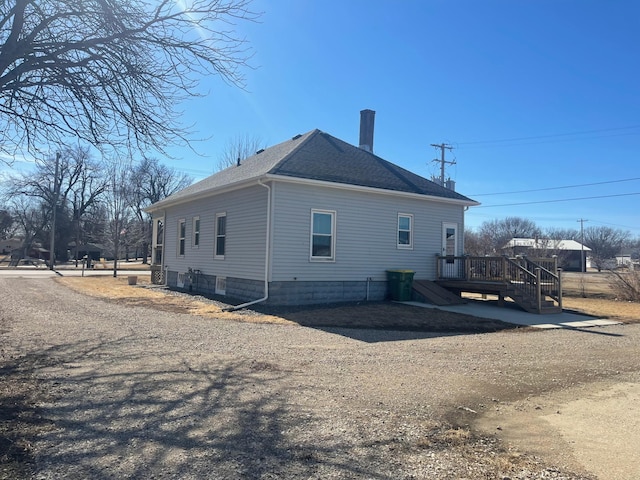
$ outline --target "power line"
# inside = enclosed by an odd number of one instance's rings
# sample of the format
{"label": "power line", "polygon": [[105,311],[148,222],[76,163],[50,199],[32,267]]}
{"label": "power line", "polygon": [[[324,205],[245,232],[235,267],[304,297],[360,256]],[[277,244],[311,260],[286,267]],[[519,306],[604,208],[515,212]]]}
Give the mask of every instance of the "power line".
{"label": "power line", "polygon": [[581,137],[571,138],[562,138],[534,141],[527,141],[498,144],[490,144],[470,146],[460,146],[456,145],[457,148],[470,150],[471,149],[483,149],[500,148],[517,147],[535,145],[539,145],[560,143],[564,143],[593,140],[607,138],[626,136],[636,136],[640,134],[640,132],[630,132],[626,133],[615,133],[592,136],[580,138]]}
{"label": "power line", "polygon": [[610,226],[628,229],[631,230],[635,230],[638,228],[632,226],[617,224],[604,222],[596,220],[592,220],[592,223],[597,223],[597,224]]}
{"label": "power line", "polygon": [[[566,137],[599,133],[619,131],[635,129],[640,129],[640,125],[633,125],[635,126],[601,129],[584,131],[569,133],[564,133],[545,135],[512,138],[506,139],[490,140],[486,140],[467,142],[456,142],[456,146],[467,145],[477,145],[495,143],[501,143],[522,141]],[[632,132],[629,134],[633,134],[636,132]]]}
{"label": "power line", "polygon": [[608,198],[628,196],[640,195],[640,192],[636,192],[630,193],[608,195],[598,196],[584,197],[564,199],[547,200],[539,201],[524,202],[503,204],[489,205],[481,205],[472,208],[489,208],[496,207],[517,206],[538,204],[555,203],[574,201]]}
{"label": "power line", "polygon": [[535,189],[515,191],[505,192],[490,193],[470,194],[470,197],[502,195],[523,193],[527,193],[545,191],[573,188],[600,185],[640,180],[640,177],[633,178],[591,183],[572,185]]}
{"label": "power line", "polygon": [[[563,224],[570,221],[573,221],[574,217],[570,215],[559,217],[551,216],[527,215],[526,219],[548,223],[559,223]],[[622,228],[635,231],[639,227],[620,224],[603,222],[605,221],[595,220],[593,218],[588,221],[595,224]],[[475,217],[495,219],[497,215],[488,213],[481,213],[475,210],[477,207],[473,207],[474,209],[469,211],[466,215]]]}

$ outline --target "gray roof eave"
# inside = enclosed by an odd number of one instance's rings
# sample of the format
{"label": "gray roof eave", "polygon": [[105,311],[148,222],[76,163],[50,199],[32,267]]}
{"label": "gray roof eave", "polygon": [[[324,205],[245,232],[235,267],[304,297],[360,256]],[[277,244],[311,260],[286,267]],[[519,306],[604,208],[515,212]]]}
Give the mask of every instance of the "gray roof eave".
{"label": "gray roof eave", "polygon": [[413,198],[463,206],[477,206],[481,203],[473,200],[464,200],[406,192],[385,189],[332,182],[273,174],[266,174],[260,176],[204,191],[197,192],[174,199],[169,198],[158,202],[144,209],[145,212],[151,213],[192,201],[196,199],[204,198],[239,189],[252,185],[256,185],[263,181],[276,181],[319,186],[327,188],[334,188],[355,191],[368,192],[407,198]]}
{"label": "gray roof eave", "polygon": [[151,213],[171,207],[190,202],[196,199],[206,198],[223,193],[243,188],[251,185],[258,184],[263,177],[255,177],[243,180],[222,186],[196,192],[173,199],[169,197],[143,209],[147,213]]}

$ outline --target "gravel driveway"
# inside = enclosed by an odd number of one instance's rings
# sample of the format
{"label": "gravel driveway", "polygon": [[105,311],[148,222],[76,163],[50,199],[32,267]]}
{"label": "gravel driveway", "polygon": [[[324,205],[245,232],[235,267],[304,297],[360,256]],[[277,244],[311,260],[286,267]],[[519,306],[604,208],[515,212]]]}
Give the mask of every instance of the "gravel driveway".
{"label": "gravel driveway", "polygon": [[566,389],[605,378],[633,374],[640,369],[640,325],[623,325],[595,329],[534,332],[509,331],[479,335],[454,335],[338,328],[316,329],[287,325],[269,325],[213,320],[137,307],[125,307],[84,297],[48,279],[0,279],[3,300],[0,306],[0,362],[7,372],[32,370],[41,389],[39,432],[31,443],[35,479],[160,479],[469,479],[500,478],[523,479],[565,479],[594,478],[582,470],[570,453],[556,455],[553,466],[542,459],[512,451],[491,435],[480,435],[466,427],[484,412],[546,392]]}

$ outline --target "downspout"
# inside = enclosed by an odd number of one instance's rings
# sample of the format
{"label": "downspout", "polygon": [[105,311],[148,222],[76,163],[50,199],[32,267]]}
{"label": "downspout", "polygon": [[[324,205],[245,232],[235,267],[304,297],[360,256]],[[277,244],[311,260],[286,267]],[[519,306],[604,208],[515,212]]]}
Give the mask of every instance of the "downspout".
{"label": "downspout", "polygon": [[262,182],[262,178],[257,182],[268,190],[267,205],[266,235],[265,248],[265,256],[264,279],[264,295],[262,298],[235,306],[223,309],[225,311],[235,311],[258,303],[266,301],[269,297],[268,283],[269,279],[270,255],[271,205],[271,198],[272,190],[270,186]]}

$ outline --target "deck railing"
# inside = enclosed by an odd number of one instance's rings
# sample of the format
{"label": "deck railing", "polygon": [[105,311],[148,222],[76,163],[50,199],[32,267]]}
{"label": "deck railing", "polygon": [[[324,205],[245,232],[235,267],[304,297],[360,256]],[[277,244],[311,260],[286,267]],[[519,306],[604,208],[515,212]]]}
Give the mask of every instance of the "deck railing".
{"label": "deck railing", "polygon": [[561,272],[557,267],[557,262],[556,258],[540,259],[530,259],[524,256],[509,258],[505,256],[489,256],[485,257],[465,256],[437,256],[437,266],[436,279],[441,280],[461,280],[473,282],[497,282],[508,283],[528,297],[535,300],[540,309],[543,300],[548,297],[555,301],[562,309],[562,295]]}
{"label": "deck railing", "polygon": [[530,271],[539,271],[539,278],[538,282],[542,297],[547,296],[553,299],[562,309],[562,291],[561,270],[557,266],[557,258],[547,259],[530,259],[526,257],[522,257],[523,261],[526,262],[526,268]]}

